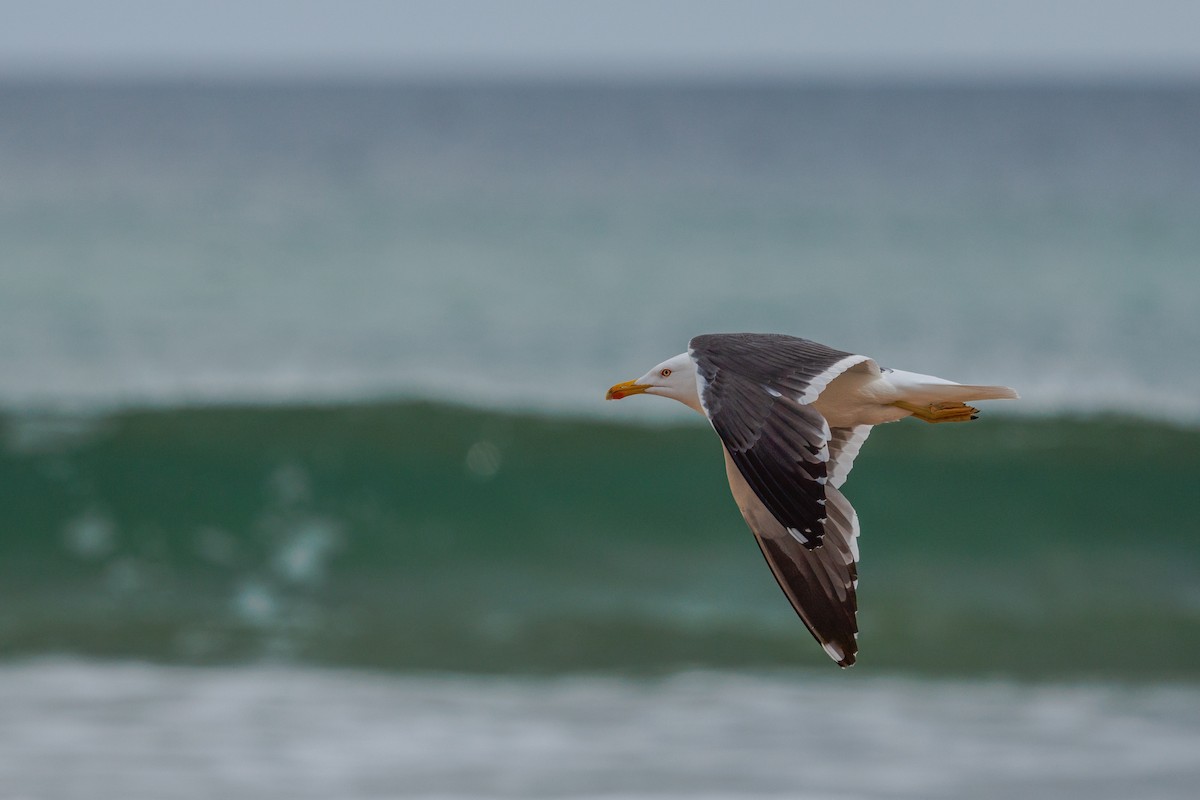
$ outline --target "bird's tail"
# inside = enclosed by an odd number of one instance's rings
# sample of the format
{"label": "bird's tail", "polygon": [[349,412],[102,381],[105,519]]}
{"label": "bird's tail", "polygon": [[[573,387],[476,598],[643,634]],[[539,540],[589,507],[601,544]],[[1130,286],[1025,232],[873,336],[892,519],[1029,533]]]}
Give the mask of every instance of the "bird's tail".
{"label": "bird's tail", "polygon": [[999,399],[1018,399],[1019,395],[1013,388],[1002,386],[947,384],[923,384],[915,387],[916,391],[912,393],[905,393],[904,399],[913,402],[941,403]]}

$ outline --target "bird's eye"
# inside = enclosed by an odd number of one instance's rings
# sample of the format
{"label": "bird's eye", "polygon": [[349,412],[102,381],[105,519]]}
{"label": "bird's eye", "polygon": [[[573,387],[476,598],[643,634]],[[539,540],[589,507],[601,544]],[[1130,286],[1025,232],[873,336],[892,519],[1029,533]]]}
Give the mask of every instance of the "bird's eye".
{"label": "bird's eye", "polygon": [[665,378],[670,376],[672,374],[672,370],[668,368],[663,368],[665,369],[660,370],[660,375]]}

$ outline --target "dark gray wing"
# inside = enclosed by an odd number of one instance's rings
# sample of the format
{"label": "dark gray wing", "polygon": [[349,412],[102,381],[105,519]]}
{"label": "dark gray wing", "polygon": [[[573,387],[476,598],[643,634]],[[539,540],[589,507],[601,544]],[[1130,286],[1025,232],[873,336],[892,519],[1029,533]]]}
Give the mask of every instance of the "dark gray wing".
{"label": "dark gray wing", "polygon": [[813,636],[839,665],[846,667],[855,662],[857,651],[856,595],[859,527],[855,512],[839,491],[831,486],[827,490],[828,518],[822,547],[811,549],[802,546],[762,503],[726,450],[726,467],[732,493],[773,574],[795,611]]}
{"label": "dark gray wing", "polygon": [[711,334],[694,337],[688,345],[699,375],[701,404],[734,464],[766,509],[800,544],[811,549],[819,546],[825,532],[830,430],[823,416],[808,405],[835,376],[868,358],[837,350],[808,340],[776,334]]}

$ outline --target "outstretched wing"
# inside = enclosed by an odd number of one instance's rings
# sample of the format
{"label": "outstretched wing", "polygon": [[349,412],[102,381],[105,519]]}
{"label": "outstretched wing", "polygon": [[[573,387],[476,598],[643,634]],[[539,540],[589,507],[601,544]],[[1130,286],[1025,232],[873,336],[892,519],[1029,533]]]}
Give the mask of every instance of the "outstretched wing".
{"label": "outstretched wing", "polygon": [[807,340],[775,334],[713,334],[693,337],[688,350],[697,367],[701,404],[734,465],[766,509],[797,542],[810,549],[820,546],[827,522],[827,489],[831,481],[840,481],[853,458],[853,435],[841,443],[845,459],[830,463],[830,440],[833,435],[824,417],[809,405],[831,381],[851,366],[870,360]]}
{"label": "outstretched wing", "polygon": [[732,493],[774,576],[795,611],[829,656],[845,668],[855,663],[857,651],[856,595],[859,527],[856,514],[839,490],[827,486],[827,517],[823,546],[812,550],[802,546],[765,506],[748,484],[727,449],[726,466]]}
{"label": "outstretched wing", "polygon": [[830,429],[825,418],[810,405],[836,376],[871,359],[793,337],[757,334],[702,335],[693,339],[688,350],[696,364],[702,407],[724,444],[727,472],[733,495],[779,585],[804,624],[831,657],[842,666],[853,664],[857,653],[856,597],[859,525],[856,514],[839,489],[871,427]]}

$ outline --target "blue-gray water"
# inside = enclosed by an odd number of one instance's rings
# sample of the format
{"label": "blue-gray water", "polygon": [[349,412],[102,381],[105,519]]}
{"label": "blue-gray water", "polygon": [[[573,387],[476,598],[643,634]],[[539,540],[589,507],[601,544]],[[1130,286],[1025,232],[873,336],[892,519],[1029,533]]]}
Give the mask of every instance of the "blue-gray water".
{"label": "blue-gray water", "polygon": [[1200,345],[1200,151],[1200,88],[671,86],[658,87],[306,85],[246,86],[6,85],[0,96],[0,404],[21,406],[336,399],[405,395],[594,412],[598,388],[682,350],[691,335],[709,330],[776,330],[807,336],[902,367],[1022,388],[1025,408],[1045,412],[1104,409],[1200,422],[1200,374],[1189,366]]}
{"label": "blue-gray water", "polygon": [[[0,787],[26,797],[397,796],[1189,797],[1200,730],[1200,371],[1200,87],[461,84],[26,84],[0,83],[0,549]],[[906,369],[1019,388],[1020,403],[991,403],[971,426],[896,424],[873,433],[845,489],[863,518],[860,665],[842,674],[821,654],[780,596],[731,502],[713,433],[665,400],[603,404],[603,390],[682,350],[693,333],[764,329],[811,337]]]}

